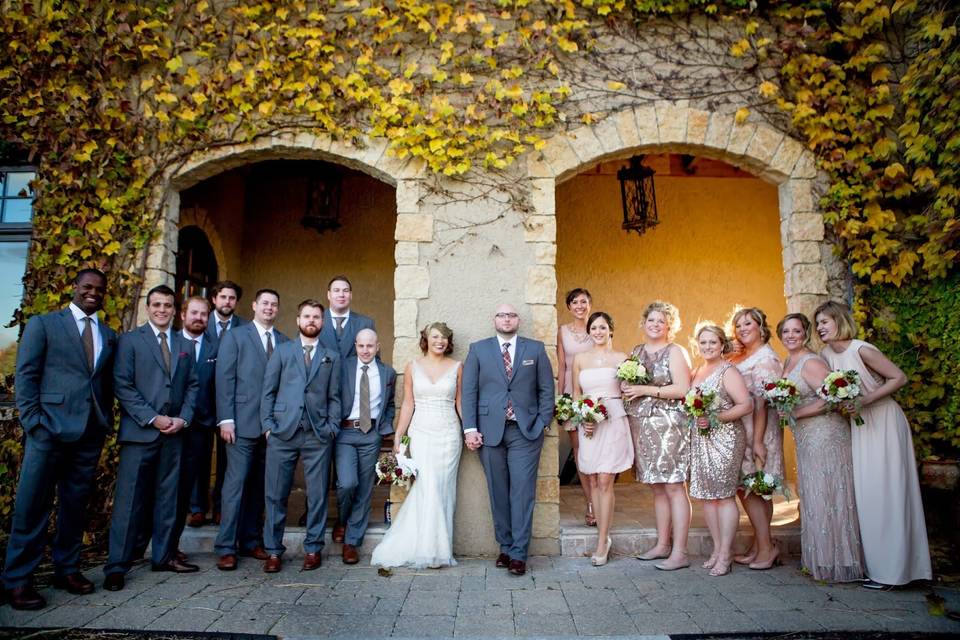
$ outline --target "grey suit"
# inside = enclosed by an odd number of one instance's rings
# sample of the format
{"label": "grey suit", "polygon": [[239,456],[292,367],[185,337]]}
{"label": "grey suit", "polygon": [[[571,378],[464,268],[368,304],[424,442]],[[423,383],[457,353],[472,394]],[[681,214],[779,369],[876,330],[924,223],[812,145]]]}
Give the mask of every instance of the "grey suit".
{"label": "grey suit", "polygon": [[113,424],[113,366],[116,343],[116,333],[98,321],[102,349],[91,372],[77,325],[70,309],[33,317],[27,324],[17,352],[15,386],[17,408],[26,439],[3,575],[4,586],[9,589],[26,585],[41,559],[55,490],[59,498],[53,556],[56,574],[60,576],[76,573],[88,501],[105,436]]}
{"label": "grey suit", "polygon": [[[267,365],[266,353],[255,323],[251,322],[228,331],[222,336],[217,357],[216,376],[216,403],[219,422],[233,419],[237,442],[226,445],[227,467],[223,487],[222,517],[214,551],[220,556],[237,553],[238,549],[248,550],[261,546],[263,530],[265,442],[260,418],[260,407],[264,375]],[[287,341],[287,337],[274,329],[276,341],[275,349]]]}
{"label": "grey suit", "polygon": [[348,320],[344,326],[342,335],[338,338],[336,334],[336,322],[331,315],[330,309],[324,311],[322,328],[319,337],[320,342],[324,347],[340,354],[342,360],[356,355],[355,342],[357,333],[363,329],[367,328],[376,330],[374,320],[351,309]]}
{"label": "grey suit", "polygon": [[[376,465],[381,444],[381,438],[394,432],[396,375],[392,367],[377,359],[370,365],[378,368],[380,386],[380,411],[369,432],[364,433],[358,428],[348,427],[342,429],[336,440],[337,495],[340,522],[346,526],[344,543],[355,546],[362,546],[371,511],[371,499],[376,480]],[[343,365],[341,400],[343,418],[350,416],[358,384],[357,371],[358,358],[354,356],[346,359]]]}
{"label": "grey suit", "polygon": [[[109,557],[103,571],[107,574],[127,572],[135,559],[140,529],[152,521],[152,560],[155,565],[169,563],[176,546],[175,538],[179,480],[183,441],[183,430],[171,435],[162,434],[152,423],[157,416],[181,417],[190,429],[198,387],[192,344],[186,341],[179,332],[173,332],[169,373],[166,368],[156,334],[149,323],[120,336],[114,373],[116,393],[122,411],[118,440],[121,446],[110,532]],[[152,518],[144,512],[152,504]]]}
{"label": "grey suit", "polygon": [[338,354],[317,344],[308,370],[306,366],[301,340],[292,340],[281,345],[270,359],[264,376],[260,415],[264,433],[269,432],[267,444],[265,492],[266,498],[266,523],[264,529],[264,547],[269,554],[280,555],[286,550],[282,543],[289,495],[298,458],[303,457],[307,494],[307,530],[303,546],[306,553],[318,553],[323,547],[327,513],[326,503],[330,462],[341,415],[340,386],[340,358]]}
{"label": "grey suit", "polygon": [[[511,377],[507,377],[498,339],[494,337],[472,343],[463,368],[462,387],[463,429],[479,429],[484,441],[479,451],[487,479],[496,536],[501,551],[514,560],[526,561],[531,532],[536,489],[536,480],[544,431],[551,423],[554,406],[554,386],[552,370],[543,343],[517,336]],[[515,421],[506,421],[508,398],[514,409]]]}

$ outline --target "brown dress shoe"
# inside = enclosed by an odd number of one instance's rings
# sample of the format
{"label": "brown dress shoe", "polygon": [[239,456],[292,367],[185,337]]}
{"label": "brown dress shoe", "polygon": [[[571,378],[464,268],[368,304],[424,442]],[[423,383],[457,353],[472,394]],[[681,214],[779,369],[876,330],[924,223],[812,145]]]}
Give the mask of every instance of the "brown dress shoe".
{"label": "brown dress shoe", "polygon": [[123,573],[111,573],[106,575],[103,585],[103,589],[110,591],[119,591],[123,589],[125,585],[125,579]]}
{"label": "brown dress shoe", "polygon": [[206,518],[204,513],[195,512],[189,514],[186,524],[190,527],[201,527],[206,523]]}
{"label": "brown dress shoe", "polygon": [[511,575],[519,576],[523,576],[526,571],[526,563],[523,561],[510,559],[509,566],[508,570]]}
{"label": "brown dress shoe", "polygon": [[304,557],[302,568],[302,570],[307,571],[315,570],[321,566],[322,560],[320,553],[307,553]]}
{"label": "brown dress shoe", "polygon": [[258,546],[251,549],[244,549],[239,552],[240,557],[250,557],[259,560],[268,560],[269,555],[262,546]]}
{"label": "brown dress shoe", "polygon": [[163,564],[153,564],[150,569],[155,572],[193,573],[199,571],[199,567],[197,565],[181,562],[175,558]]}
{"label": "brown dress shoe", "polygon": [[63,576],[56,576],[53,581],[54,588],[67,591],[72,594],[77,595],[86,595],[94,592],[95,588],[93,583],[78,572]]}
{"label": "brown dress shoe", "polygon": [[232,554],[227,554],[218,558],[217,565],[217,569],[224,571],[232,571],[236,569],[238,564],[236,555]]}
{"label": "brown dress shoe", "polygon": [[496,560],[495,564],[497,568],[508,568],[510,564],[510,559],[508,555],[504,553],[500,553]]}
{"label": "brown dress shoe", "polygon": [[344,544],[342,548],[342,559],[344,564],[352,565],[359,563],[359,554],[355,546],[348,544]]}
{"label": "brown dress shoe", "polygon": [[12,608],[19,610],[36,610],[44,608],[47,604],[45,598],[38,593],[33,586],[28,584],[23,586],[5,590],[6,598]]}
{"label": "brown dress shoe", "polygon": [[174,559],[181,563],[186,563],[189,561],[189,557],[184,553],[178,549],[174,554]]}
{"label": "brown dress shoe", "polygon": [[282,558],[278,555],[269,555],[263,565],[263,571],[266,573],[277,573],[281,571],[282,565]]}
{"label": "brown dress shoe", "polygon": [[345,526],[337,522],[332,531],[332,538],[333,542],[340,543],[344,543],[345,531]]}

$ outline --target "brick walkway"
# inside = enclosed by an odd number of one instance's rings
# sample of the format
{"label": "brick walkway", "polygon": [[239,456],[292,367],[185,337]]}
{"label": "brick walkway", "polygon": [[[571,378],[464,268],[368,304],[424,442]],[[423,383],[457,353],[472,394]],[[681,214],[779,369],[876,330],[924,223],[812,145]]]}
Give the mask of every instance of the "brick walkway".
{"label": "brick walkway", "polygon": [[[440,570],[398,571],[385,578],[364,563],[348,568],[332,557],[315,572],[300,572],[299,558],[293,557],[281,573],[268,576],[261,571],[259,562],[244,559],[236,572],[228,573],[213,569],[214,557],[194,557],[205,570],[185,576],[151,572],[148,566],[139,566],[128,576],[127,589],[113,594],[98,588],[102,578],[99,568],[86,573],[99,584],[92,596],[76,597],[57,591],[45,590],[51,605],[39,612],[22,612],[0,606],[0,626],[209,631],[272,634],[284,637],[303,636],[388,637],[637,635],[718,632],[861,630],[960,632],[960,623],[928,613],[926,588],[873,592],[854,585],[821,585],[800,574],[793,564],[762,573],[737,567],[729,577],[712,578],[695,563],[694,568],[665,574],[634,558],[616,557],[608,566],[594,569],[586,558],[532,557],[528,574],[517,579],[494,567],[489,559],[464,559],[458,567]],[[936,588],[949,610],[960,610],[960,589]]]}

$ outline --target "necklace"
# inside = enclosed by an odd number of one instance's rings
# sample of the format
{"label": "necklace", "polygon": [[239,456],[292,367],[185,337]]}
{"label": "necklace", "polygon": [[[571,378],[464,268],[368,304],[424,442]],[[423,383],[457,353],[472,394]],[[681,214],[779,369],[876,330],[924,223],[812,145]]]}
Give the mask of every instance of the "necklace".
{"label": "necklace", "polygon": [[581,344],[585,344],[591,340],[589,333],[585,331],[581,332],[574,330],[572,323],[567,326],[568,332],[572,335],[575,341]]}

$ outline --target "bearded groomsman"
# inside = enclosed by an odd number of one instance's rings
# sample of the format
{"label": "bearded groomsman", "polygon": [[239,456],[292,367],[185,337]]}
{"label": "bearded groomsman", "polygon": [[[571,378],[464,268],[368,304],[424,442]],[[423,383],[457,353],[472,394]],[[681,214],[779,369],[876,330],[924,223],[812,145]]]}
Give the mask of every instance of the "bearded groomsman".
{"label": "bearded groomsman", "polygon": [[377,333],[372,329],[362,329],[357,334],[355,342],[356,356],[347,357],[343,365],[341,401],[344,418],[336,443],[337,497],[341,512],[339,519],[346,529],[340,534],[343,538],[342,561],[346,564],[356,564],[359,560],[358,547],[362,546],[371,511],[371,501],[376,480],[376,467],[382,437],[394,432],[396,372],[393,368],[378,359],[379,343]]}
{"label": "bearded groomsman", "polygon": [[253,305],[254,318],[252,322],[226,331],[220,343],[216,372],[216,403],[221,437],[226,442],[227,468],[223,486],[222,518],[215,544],[219,569],[227,571],[237,568],[237,555],[265,560],[267,555],[263,548],[264,464],[266,447],[260,415],[260,406],[265,370],[275,348],[287,341],[287,337],[275,330],[274,323],[279,312],[279,294],[270,288],[257,291]]}
{"label": "bearded groomsman", "polygon": [[[152,522],[152,570],[182,573],[195,572],[199,568],[177,559],[175,534],[184,431],[192,420],[197,391],[197,381],[192,344],[172,328],[175,309],[175,294],[168,286],[161,285],[149,290],[146,301],[148,320],[144,325],[121,336],[118,343],[114,375],[116,394],[122,409],[118,442],[121,446],[111,523],[108,561],[104,568],[104,589],[118,591],[124,588],[125,577],[135,558],[140,530]],[[152,518],[145,512],[152,507]]]}
{"label": "bearded groomsman", "polygon": [[[211,505],[214,524],[219,524],[221,517],[221,495],[226,466],[225,440],[216,437],[216,430],[197,430],[204,435],[203,445],[205,449],[197,452],[202,464],[198,471],[196,482],[189,498],[189,516],[186,524],[193,527],[199,527],[205,524],[208,509]],[[225,280],[217,283],[213,286],[210,293],[213,309],[204,333],[204,341],[216,346],[213,353],[216,354],[223,333],[248,322],[234,313],[242,297],[242,289],[236,282]],[[210,488],[210,470],[214,442],[216,442],[216,477],[211,495]]]}
{"label": "bearded groomsman", "polygon": [[309,299],[299,303],[297,320],[300,339],[283,343],[267,364],[260,407],[260,417],[267,440],[266,470],[266,522],[264,530],[265,547],[268,554],[264,567],[266,573],[279,572],[282,566],[283,541],[288,499],[298,458],[302,458],[307,492],[307,530],[303,545],[305,553],[302,570],[312,570],[320,567],[327,513],[327,493],[330,461],[338,431],[341,412],[340,389],[341,360],[339,354],[320,345],[318,338],[323,322],[323,306],[319,301]]}
{"label": "bearded groomsman", "polygon": [[72,302],[63,310],[33,317],[26,326],[17,352],[15,384],[16,402],[26,439],[3,575],[3,584],[7,600],[14,609],[30,610],[43,608],[47,602],[32,586],[31,577],[42,557],[55,492],[58,496],[56,535],[53,541],[54,587],[80,596],[91,593],[95,586],[79,572],[78,565],[88,501],[104,440],[113,423],[113,365],[117,334],[98,319],[106,291],[106,275],[97,269],[82,269],[75,278]]}

